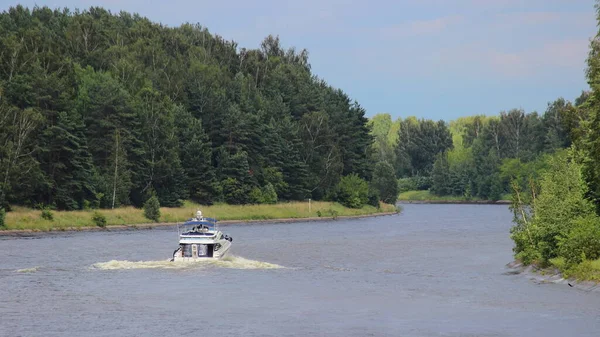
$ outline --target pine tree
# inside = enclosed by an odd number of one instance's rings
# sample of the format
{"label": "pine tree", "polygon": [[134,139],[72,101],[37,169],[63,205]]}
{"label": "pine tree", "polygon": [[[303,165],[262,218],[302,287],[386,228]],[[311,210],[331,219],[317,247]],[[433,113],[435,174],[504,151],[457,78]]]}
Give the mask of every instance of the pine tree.
{"label": "pine tree", "polygon": [[451,190],[449,185],[450,179],[450,170],[446,151],[437,155],[433,167],[431,174],[432,180],[432,185],[431,190],[434,194],[439,195],[445,195],[450,194]]}
{"label": "pine tree", "polygon": [[144,216],[148,219],[157,222],[159,221],[161,216],[160,209],[160,205],[159,200],[155,193],[152,192],[152,196],[144,203]]}
{"label": "pine tree", "polygon": [[384,162],[378,162],[375,166],[373,173],[373,178],[371,183],[372,187],[376,190],[378,194],[380,199],[384,202],[390,204],[395,204],[398,198],[399,191],[398,188],[398,184],[395,175],[394,169],[392,165],[388,163]]}
{"label": "pine tree", "polygon": [[80,115],[75,110],[68,113],[64,112],[58,113],[56,124],[47,128],[43,134],[46,145],[43,158],[42,166],[46,168],[49,189],[47,203],[54,204],[60,209],[65,209],[69,210],[82,208],[84,200],[93,200],[95,191],[92,182],[93,169],[91,156],[88,150],[84,133],[85,128]]}
{"label": "pine tree", "polygon": [[203,128],[201,121],[195,118],[180,105],[175,108],[175,122],[177,126],[181,163],[186,177],[186,184],[189,197],[193,200],[202,204],[210,205],[220,197],[217,188],[216,172],[212,162],[212,152],[211,143]]}

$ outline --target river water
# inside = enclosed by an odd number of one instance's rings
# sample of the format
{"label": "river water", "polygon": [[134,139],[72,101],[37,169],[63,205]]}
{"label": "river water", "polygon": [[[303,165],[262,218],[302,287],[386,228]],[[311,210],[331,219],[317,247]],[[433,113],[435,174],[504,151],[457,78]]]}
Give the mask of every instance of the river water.
{"label": "river water", "polygon": [[512,215],[504,205],[405,205],[401,215],[361,219],[285,224],[252,224],[221,226],[222,230],[233,237],[232,256],[224,261],[187,266],[167,262],[178,243],[175,227],[129,231],[64,233],[21,238],[0,236],[0,336],[304,336],[556,336],[600,336],[600,293],[583,291],[560,284],[539,284],[522,275],[511,275],[505,266],[512,258],[509,231]]}

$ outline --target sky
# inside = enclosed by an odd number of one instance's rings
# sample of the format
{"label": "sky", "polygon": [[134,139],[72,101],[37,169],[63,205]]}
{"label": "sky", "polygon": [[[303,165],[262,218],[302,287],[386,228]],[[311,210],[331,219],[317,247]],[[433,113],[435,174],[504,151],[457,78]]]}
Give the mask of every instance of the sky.
{"label": "sky", "polygon": [[210,0],[95,0],[72,0],[30,1],[0,0],[0,11],[19,4],[30,7],[37,5],[55,8],[85,9],[91,6],[100,6],[115,12],[122,10],[133,12],[170,26],[177,26],[185,22],[198,23],[226,39],[236,41],[240,47],[257,48],[268,34],[278,35],[284,48],[307,49],[313,73],[345,92],[365,109],[369,117],[379,113],[390,113],[394,119],[410,116],[449,121],[458,117],[478,114],[493,115],[515,108],[544,113],[549,102],[561,97],[572,101],[588,87],[585,76],[586,59],[590,40],[598,33],[593,0],[371,0],[367,1],[323,0],[284,1],[280,0]]}

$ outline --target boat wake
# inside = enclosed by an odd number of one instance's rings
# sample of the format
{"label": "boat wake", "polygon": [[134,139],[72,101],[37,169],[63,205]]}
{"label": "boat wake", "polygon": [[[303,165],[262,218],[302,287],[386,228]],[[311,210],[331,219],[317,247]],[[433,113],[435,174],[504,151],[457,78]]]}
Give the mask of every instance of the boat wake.
{"label": "boat wake", "polygon": [[20,273],[33,273],[38,271],[39,267],[31,267],[33,268],[28,268],[16,270],[15,272]]}
{"label": "boat wake", "polygon": [[126,261],[115,260],[93,264],[92,268],[96,269],[107,270],[136,269],[198,269],[210,267],[237,269],[274,269],[285,268],[279,265],[261,261],[252,260],[237,256],[228,256],[218,260],[200,260],[193,262],[180,262],[167,260],[151,261]]}

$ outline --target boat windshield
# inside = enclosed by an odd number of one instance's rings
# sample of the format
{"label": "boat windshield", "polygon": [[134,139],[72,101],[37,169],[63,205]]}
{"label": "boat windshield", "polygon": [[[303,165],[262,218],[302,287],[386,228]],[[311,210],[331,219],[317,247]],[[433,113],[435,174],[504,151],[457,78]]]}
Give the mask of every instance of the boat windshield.
{"label": "boat windshield", "polygon": [[183,224],[184,230],[182,231],[187,232],[201,231],[204,227],[210,231],[215,230],[215,223],[207,221],[188,221]]}

